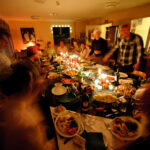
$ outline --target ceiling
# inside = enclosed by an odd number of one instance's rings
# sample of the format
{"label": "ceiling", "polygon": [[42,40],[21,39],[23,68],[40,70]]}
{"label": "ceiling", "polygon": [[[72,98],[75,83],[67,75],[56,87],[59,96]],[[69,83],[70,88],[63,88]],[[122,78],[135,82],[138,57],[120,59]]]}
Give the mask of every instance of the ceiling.
{"label": "ceiling", "polygon": [[73,21],[74,20],[85,20],[100,17],[102,17],[110,13],[129,8],[134,7],[148,3],[150,3],[150,0],[1,0],[0,3],[0,17],[2,17],[8,20],[31,20],[31,16],[36,19],[43,20],[51,20],[49,21],[56,20],[64,20],[69,21],[69,20]]}

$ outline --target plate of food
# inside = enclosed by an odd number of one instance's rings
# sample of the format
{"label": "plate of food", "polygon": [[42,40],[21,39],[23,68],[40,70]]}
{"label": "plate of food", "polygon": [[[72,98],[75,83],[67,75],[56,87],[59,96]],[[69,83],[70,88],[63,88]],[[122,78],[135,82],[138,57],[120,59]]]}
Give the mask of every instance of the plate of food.
{"label": "plate of food", "polygon": [[136,88],[131,85],[127,84],[122,84],[118,86],[114,89],[114,91],[115,93],[120,96],[131,97],[135,94],[136,90]]}
{"label": "plate of food", "polygon": [[51,93],[58,96],[63,95],[66,93],[67,93],[67,88],[63,86],[55,86],[57,87],[53,87],[51,91],[53,92]]}
{"label": "plate of food", "polygon": [[63,70],[68,69],[68,66],[66,65],[60,65],[62,66],[58,66],[57,69],[62,69]]}
{"label": "plate of food", "polygon": [[54,72],[49,72],[47,78],[53,80],[51,79],[56,79],[58,76],[58,74]]}
{"label": "plate of food", "polygon": [[130,141],[138,139],[142,134],[142,130],[141,125],[138,121],[131,117],[127,116],[121,116],[123,117],[118,117],[113,119],[110,124],[109,127],[110,125],[110,129],[113,135],[119,139],[122,140]]}
{"label": "plate of food", "polygon": [[63,78],[62,81],[63,84],[70,84],[75,83],[75,80],[66,78]]}
{"label": "plate of food", "polygon": [[130,78],[126,79],[119,79],[119,84],[133,84],[133,80]]}
{"label": "plate of food", "polygon": [[94,99],[99,102],[108,103],[112,103],[117,101],[117,97],[115,95],[104,93],[99,93],[94,95]]}
{"label": "plate of food", "polygon": [[[119,72],[120,78],[127,78],[128,76],[129,75],[123,72]],[[116,72],[115,73],[116,75]]]}
{"label": "plate of food", "polygon": [[78,71],[74,70],[67,70],[63,72],[65,75],[72,76],[76,76],[80,73]]}
{"label": "plate of food", "polygon": [[56,107],[55,106],[54,113],[56,115],[58,115],[63,112],[67,110],[66,109],[64,106],[60,105]]}
{"label": "plate of food", "polygon": [[64,137],[69,138],[76,136],[79,133],[80,129],[80,122],[76,115],[73,114],[75,113],[71,113],[66,111],[66,112],[61,113],[56,117],[55,124],[55,128],[58,134]]}

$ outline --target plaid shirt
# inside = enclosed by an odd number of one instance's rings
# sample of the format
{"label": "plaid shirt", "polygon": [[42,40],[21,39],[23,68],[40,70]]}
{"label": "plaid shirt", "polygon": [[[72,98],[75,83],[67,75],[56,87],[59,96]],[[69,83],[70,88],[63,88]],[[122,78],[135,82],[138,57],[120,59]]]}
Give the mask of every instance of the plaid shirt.
{"label": "plaid shirt", "polygon": [[118,49],[119,49],[120,55],[120,61],[119,63],[123,66],[132,65],[137,63],[141,61],[143,50],[143,41],[141,37],[140,36],[133,33],[130,34],[130,39],[127,41],[123,39],[119,39],[117,40],[117,44],[115,46],[109,53],[109,55],[111,55]]}

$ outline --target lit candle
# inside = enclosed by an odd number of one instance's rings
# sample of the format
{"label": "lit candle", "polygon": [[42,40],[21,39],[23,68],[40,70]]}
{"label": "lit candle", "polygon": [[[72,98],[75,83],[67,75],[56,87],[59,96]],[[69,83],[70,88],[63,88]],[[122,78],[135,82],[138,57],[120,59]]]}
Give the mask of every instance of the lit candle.
{"label": "lit candle", "polygon": [[103,79],[104,79],[108,76],[106,74],[102,74],[101,77]]}
{"label": "lit candle", "polygon": [[98,85],[99,81],[100,80],[95,80],[95,84]]}
{"label": "lit candle", "polygon": [[109,80],[106,80],[106,83],[109,83]]}
{"label": "lit candle", "polygon": [[100,85],[95,86],[100,90],[102,90],[102,86]]}
{"label": "lit candle", "polygon": [[98,71],[99,76],[100,75],[102,70],[99,68]]}
{"label": "lit candle", "polygon": [[110,84],[109,86],[109,90],[113,90],[114,88],[114,86]]}

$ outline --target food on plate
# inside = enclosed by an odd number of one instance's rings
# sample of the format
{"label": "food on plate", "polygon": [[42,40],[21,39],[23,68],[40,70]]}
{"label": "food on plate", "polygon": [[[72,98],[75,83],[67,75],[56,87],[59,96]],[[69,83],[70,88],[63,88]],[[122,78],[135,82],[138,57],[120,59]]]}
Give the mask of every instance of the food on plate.
{"label": "food on plate", "polygon": [[113,76],[108,76],[107,75],[106,80],[113,81],[115,80],[115,77]]}
{"label": "food on plate", "polygon": [[129,116],[129,120],[127,117],[125,119],[120,117],[121,118],[117,117],[119,118],[115,118],[113,121],[112,127],[112,131],[122,137],[133,137],[137,135],[138,125],[136,121],[135,122],[133,118],[133,121]]}
{"label": "food on plate", "polygon": [[62,133],[64,135],[73,135],[77,133],[78,129],[78,125],[76,120],[75,117],[69,114],[64,114],[66,115],[62,115],[58,116],[57,121],[56,119],[56,124],[57,128],[61,134]]}
{"label": "food on plate", "polygon": [[105,82],[100,82],[99,85],[101,85],[103,90],[106,89],[108,89],[109,85],[109,83]]}
{"label": "food on plate", "polygon": [[57,114],[62,112],[66,110],[64,106],[60,105],[54,108],[56,109],[55,110],[54,109],[55,113],[57,113]]}
{"label": "food on plate", "polygon": [[57,96],[65,94],[67,92],[67,88],[63,86],[54,86],[56,87],[52,88],[52,93],[55,95],[59,95]]}
{"label": "food on plate", "polygon": [[90,63],[86,62],[82,62],[81,65],[81,67],[87,67],[91,65]]}
{"label": "food on plate", "polygon": [[94,77],[89,77],[89,80],[93,81],[97,78]]}
{"label": "food on plate", "polygon": [[49,73],[48,78],[48,79],[52,79],[50,80],[55,79],[59,76],[58,75],[57,73]]}
{"label": "food on plate", "polygon": [[68,66],[66,65],[62,65],[57,67],[59,69],[63,69],[63,70],[68,68]]}
{"label": "food on plate", "polygon": [[116,101],[117,99],[117,97],[111,94],[101,93],[94,95],[94,99],[97,101],[107,103],[112,103]]}
{"label": "food on plate", "polygon": [[136,88],[131,85],[127,84],[124,84],[117,86],[114,91],[115,93],[121,96],[130,97],[135,94]]}
{"label": "food on plate", "polygon": [[62,81],[63,84],[71,84],[76,82],[72,79],[63,78]]}
{"label": "food on plate", "polygon": [[133,80],[131,79],[119,79],[119,84],[133,84]]}
{"label": "food on plate", "polygon": [[66,73],[64,74],[71,76],[79,75],[77,74],[80,73],[74,70],[69,70],[64,72]]}

